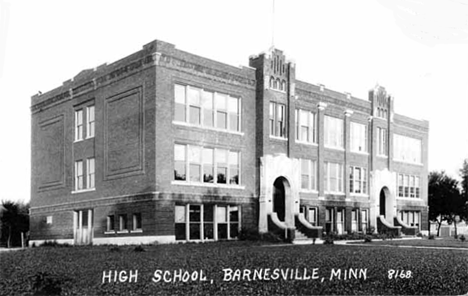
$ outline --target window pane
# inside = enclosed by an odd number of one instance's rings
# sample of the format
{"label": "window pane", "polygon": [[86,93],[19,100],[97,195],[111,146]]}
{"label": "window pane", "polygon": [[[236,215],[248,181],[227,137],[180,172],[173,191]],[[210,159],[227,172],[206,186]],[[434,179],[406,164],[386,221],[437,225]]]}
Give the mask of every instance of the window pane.
{"label": "window pane", "polygon": [[227,96],[224,94],[216,93],[215,98],[216,109],[219,110],[227,111]]}
{"label": "window pane", "polygon": [[184,205],[176,205],[175,208],[175,223],[185,223],[185,217],[186,213],[185,212],[186,206]]}
{"label": "window pane", "polygon": [[188,90],[188,104],[194,106],[200,106],[200,89],[192,87],[189,87]]}
{"label": "window pane", "polygon": [[200,173],[201,165],[197,164],[192,164],[191,162],[190,167],[190,181],[195,182],[199,182],[201,181],[200,177]]}
{"label": "window pane", "polygon": [[200,125],[201,111],[199,107],[191,106],[190,106],[189,112],[190,116],[190,123],[193,124]]}
{"label": "window pane", "polygon": [[227,222],[227,212],[226,207],[222,206],[217,206],[216,217],[218,223],[223,223]]}
{"label": "window pane", "polygon": [[221,129],[227,129],[227,114],[226,112],[222,112],[218,111],[217,114],[217,127]]}
{"label": "window pane", "polygon": [[214,93],[210,92],[203,91],[202,104],[202,106],[204,114],[203,124],[206,126],[210,127],[214,126],[214,122],[213,103],[213,94]]}
{"label": "window pane", "polygon": [[174,116],[174,120],[179,121],[185,122],[186,121],[185,110],[186,101],[185,94],[185,86],[175,84],[175,103]]}

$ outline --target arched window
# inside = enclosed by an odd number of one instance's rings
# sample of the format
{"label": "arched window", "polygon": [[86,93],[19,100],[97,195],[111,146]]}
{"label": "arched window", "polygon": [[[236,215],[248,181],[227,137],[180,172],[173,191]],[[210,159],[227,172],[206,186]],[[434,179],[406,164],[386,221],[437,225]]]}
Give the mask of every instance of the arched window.
{"label": "arched window", "polygon": [[282,91],[286,91],[286,82],[284,79],[282,82],[281,89]]}
{"label": "arched window", "polygon": [[272,77],[270,77],[269,86],[270,88],[274,88],[274,78]]}

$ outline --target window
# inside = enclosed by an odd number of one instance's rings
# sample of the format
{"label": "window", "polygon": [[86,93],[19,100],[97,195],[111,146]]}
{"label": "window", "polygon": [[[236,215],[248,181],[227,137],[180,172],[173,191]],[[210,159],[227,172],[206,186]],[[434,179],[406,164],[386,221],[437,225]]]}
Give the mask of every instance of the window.
{"label": "window", "polygon": [[351,231],[353,232],[357,232],[358,230],[358,220],[359,210],[355,209],[353,209],[351,213]]}
{"label": "window", "polygon": [[342,234],[344,233],[345,225],[345,210],[343,209],[339,209],[341,210],[337,210],[336,221],[336,226],[337,232],[338,234]]}
{"label": "window", "polygon": [[317,188],[316,184],[317,182],[316,178],[317,174],[316,167],[316,161],[305,159],[300,159],[301,165],[301,189],[310,190],[316,190]]}
{"label": "window", "polygon": [[111,232],[115,231],[114,219],[114,215],[110,215],[108,216],[107,217],[107,226],[106,230],[107,232]]}
{"label": "window", "polygon": [[327,234],[331,233],[331,232],[335,231],[334,224],[334,217],[335,211],[334,213],[334,208],[326,208],[325,211],[325,230]]}
{"label": "window", "polygon": [[86,116],[87,128],[87,138],[91,138],[95,136],[95,106],[90,106],[86,108],[87,112]]}
{"label": "window", "polygon": [[394,146],[393,144],[394,150],[394,160],[412,163],[416,163],[421,164],[421,140],[408,137],[396,134],[394,134]]}
{"label": "window", "polygon": [[127,225],[127,216],[126,214],[123,214],[119,215],[119,231],[126,231],[128,230]]}
{"label": "window", "polygon": [[86,184],[86,188],[89,189],[95,188],[95,159],[93,158],[88,158],[86,161],[86,165],[87,175],[86,173],[87,179]]}
{"label": "window", "polygon": [[411,175],[398,174],[397,181],[398,193],[398,197],[415,198],[420,198],[420,177]]}
{"label": "window", "polygon": [[270,136],[280,137],[282,138],[286,138],[287,129],[286,108],[284,104],[274,103],[275,102],[270,102],[269,116],[270,128]]}
{"label": "window", "polygon": [[[240,152],[216,148],[209,148],[193,145],[184,145],[176,144],[174,147],[174,180],[179,181],[188,181],[196,183],[204,183],[223,184],[240,185]],[[188,156],[186,156],[186,151]]]}
{"label": "window", "polygon": [[83,110],[76,110],[75,113],[75,141],[78,141],[83,140]]}
{"label": "window", "polygon": [[309,223],[314,226],[317,226],[318,224],[318,218],[317,220],[318,214],[318,209],[315,207],[311,207],[303,206],[301,207],[300,208],[300,212],[304,214],[304,216]]}
{"label": "window", "polygon": [[420,223],[419,224],[420,219],[420,212],[418,211],[400,211],[400,217],[402,221],[403,222],[408,225],[412,227],[418,227],[419,229]]}
{"label": "window", "polygon": [[365,233],[367,232],[368,220],[368,211],[366,210],[361,210],[361,229],[363,233]]}
{"label": "window", "polygon": [[46,219],[46,224],[53,224],[53,216],[47,216]]}
{"label": "window", "polygon": [[176,205],[175,208],[175,234],[176,240],[182,240],[186,239],[186,206],[184,205]]}
{"label": "window", "polygon": [[186,90],[185,86],[175,84],[175,101],[174,116],[174,120],[182,122],[186,122]]}
{"label": "window", "polygon": [[361,194],[367,194],[367,172],[366,168],[350,166],[350,193]]}
{"label": "window", "polygon": [[142,230],[142,220],[141,213],[136,213],[134,214],[133,215],[133,231],[140,230]]}
{"label": "window", "polygon": [[385,108],[377,108],[377,117],[385,119],[389,118],[388,117],[388,110]]}
{"label": "window", "polygon": [[317,143],[316,134],[316,114],[308,111],[297,109],[295,111],[296,139],[298,141],[312,143]]}
{"label": "window", "polygon": [[343,126],[343,120],[341,119],[328,116],[325,116],[324,120],[325,136],[325,145],[329,147],[338,148],[343,148],[343,141],[344,137]]}
{"label": "window", "polygon": [[354,123],[356,122],[351,122],[350,127],[350,137],[351,139],[350,143],[350,147],[351,151],[356,152],[366,152],[367,150],[367,144],[366,127],[364,124]]}
{"label": "window", "polygon": [[188,123],[192,125],[238,132],[241,130],[240,124],[241,102],[240,98],[235,97],[222,93],[214,92],[191,86],[187,86],[175,84],[174,90],[175,94],[174,121]]}
{"label": "window", "polygon": [[75,162],[75,191],[83,190],[84,186],[83,188],[83,161],[80,160]]}
{"label": "window", "polygon": [[325,162],[325,191],[331,193],[343,193],[343,165],[341,164],[335,163]]}
{"label": "window", "polygon": [[377,130],[377,154],[381,156],[386,156],[388,155],[387,136],[387,130],[384,128],[382,128],[378,127]]}

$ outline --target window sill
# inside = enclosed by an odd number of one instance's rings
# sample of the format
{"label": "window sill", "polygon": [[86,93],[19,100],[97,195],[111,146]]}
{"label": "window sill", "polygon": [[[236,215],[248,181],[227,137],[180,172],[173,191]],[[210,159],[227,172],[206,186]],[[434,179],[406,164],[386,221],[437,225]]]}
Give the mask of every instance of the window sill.
{"label": "window sill", "polygon": [[422,198],[418,197],[420,198],[414,197],[396,197],[396,199],[410,201],[423,201]]}
{"label": "window sill", "polygon": [[76,143],[81,142],[85,139],[75,139],[73,143]]}
{"label": "window sill", "polygon": [[94,138],[96,136],[92,135],[94,136],[88,136],[85,138],[86,140]]}
{"label": "window sill", "polygon": [[190,186],[205,187],[220,188],[239,189],[245,189],[245,186],[235,184],[235,185],[226,184],[206,183],[193,182],[183,181],[171,181],[171,185],[177,185]]}
{"label": "window sill", "polygon": [[393,159],[393,162],[397,162],[407,164],[418,166],[423,166],[423,164],[421,163],[408,161],[397,159]]}
{"label": "window sill", "polygon": [[129,231],[127,230],[122,230],[115,232],[118,234],[122,234],[129,233]]}
{"label": "window sill", "polygon": [[106,231],[103,233],[107,235],[111,234],[115,234],[117,232],[115,231]]}
{"label": "window sill", "polygon": [[227,133],[242,136],[244,135],[244,133],[239,131],[234,131],[226,129],[222,129],[213,127],[207,127],[200,125],[196,125],[184,122],[177,121],[173,121],[171,122],[175,125],[187,127],[194,128],[202,130],[207,130],[211,131]]}
{"label": "window sill", "polygon": [[345,149],[341,147],[328,146],[324,146],[325,148],[339,151],[343,151],[344,153]]}
{"label": "window sill", "polygon": [[388,159],[388,156],[387,155],[383,155],[377,154],[376,156],[380,158],[383,158]]}
{"label": "window sill", "polygon": [[368,194],[358,193],[350,193],[350,196],[355,197],[369,197],[369,196]]}
{"label": "window sill", "polygon": [[270,87],[267,89],[281,93],[286,94],[286,91],[281,90]]}
{"label": "window sill", "polygon": [[295,143],[305,145],[318,147],[318,144],[313,142],[309,142],[297,140],[296,139]]}
{"label": "window sill", "polygon": [[367,156],[370,154],[368,152],[362,151],[352,151],[352,150],[349,152],[356,154],[358,154]]}
{"label": "window sill", "polygon": [[318,194],[318,191],[317,190],[305,189],[300,189],[300,192],[303,193],[313,193]]}
{"label": "window sill", "polygon": [[288,139],[283,137],[275,136],[270,135],[269,138],[274,140],[287,141]]}
{"label": "window sill", "polygon": [[334,195],[345,196],[345,193],[343,192],[330,192],[326,191],[323,193],[330,195]]}
{"label": "window sill", "polygon": [[73,194],[83,193],[95,191],[97,189],[93,188],[89,188],[87,189],[77,190],[70,192]]}
{"label": "window sill", "polygon": [[130,233],[143,233],[143,230],[141,229],[137,229],[130,231]]}

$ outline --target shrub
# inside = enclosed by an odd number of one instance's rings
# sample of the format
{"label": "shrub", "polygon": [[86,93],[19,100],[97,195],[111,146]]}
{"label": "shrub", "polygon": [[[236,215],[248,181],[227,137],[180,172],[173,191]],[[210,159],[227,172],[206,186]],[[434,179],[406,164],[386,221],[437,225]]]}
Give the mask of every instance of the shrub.
{"label": "shrub", "polygon": [[111,252],[120,252],[121,250],[119,246],[113,246],[108,250]]}
{"label": "shrub", "polygon": [[423,234],[420,232],[419,232],[415,235],[418,237],[423,237]]}
{"label": "shrub", "polygon": [[239,234],[239,238],[240,240],[255,241],[260,240],[260,236],[259,232],[255,229],[251,229],[244,227],[243,226]]}
{"label": "shrub", "polygon": [[33,292],[34,290],[34,295],[60,295],[62,292],[62,287],[68,279],[63,277],[58,277],[60,276],[50,274],[46,272],[39,272],[34,275],[30,277],[32,288]]}
{"label": "shrub", "polygon": [[464,235],[460,235],[459,239],[460,239],[463,243],[466,239]]}
{"label": "shrub", "polygon": [[368,235],[366,235],[364,239],[364,243],[371,243],[372,241],[372,236]]}
{"label": "shrub", "polygon": [[140,244],[138,247],[137,245],[134,249],[135,252],[144,252],[145,250]]}
{"label": "shrub", "polygon": [[54,240],[55,241],[46,241],[40,245],[38,246],[43,247],[71,247],[71,245],[67,243],[61,244]]}
{"label": "shrub", "polygon": [[268,233],[259,234],[261,235],[259,237],[261,241],[272,242],[281,242],[284,240],[281,237],[276,234],[271,232],[266,232]]}
{"label": "shrub", "polygon": [[332,245],[334,244],[334,240],[332,236],[327,236],[326,238],[325,236],[324,243],[326,245]]}
{"label": "shrub", "polygon": [[432,234],[428,236],[428,239],[432,240],[435,239],[435,236]]}

